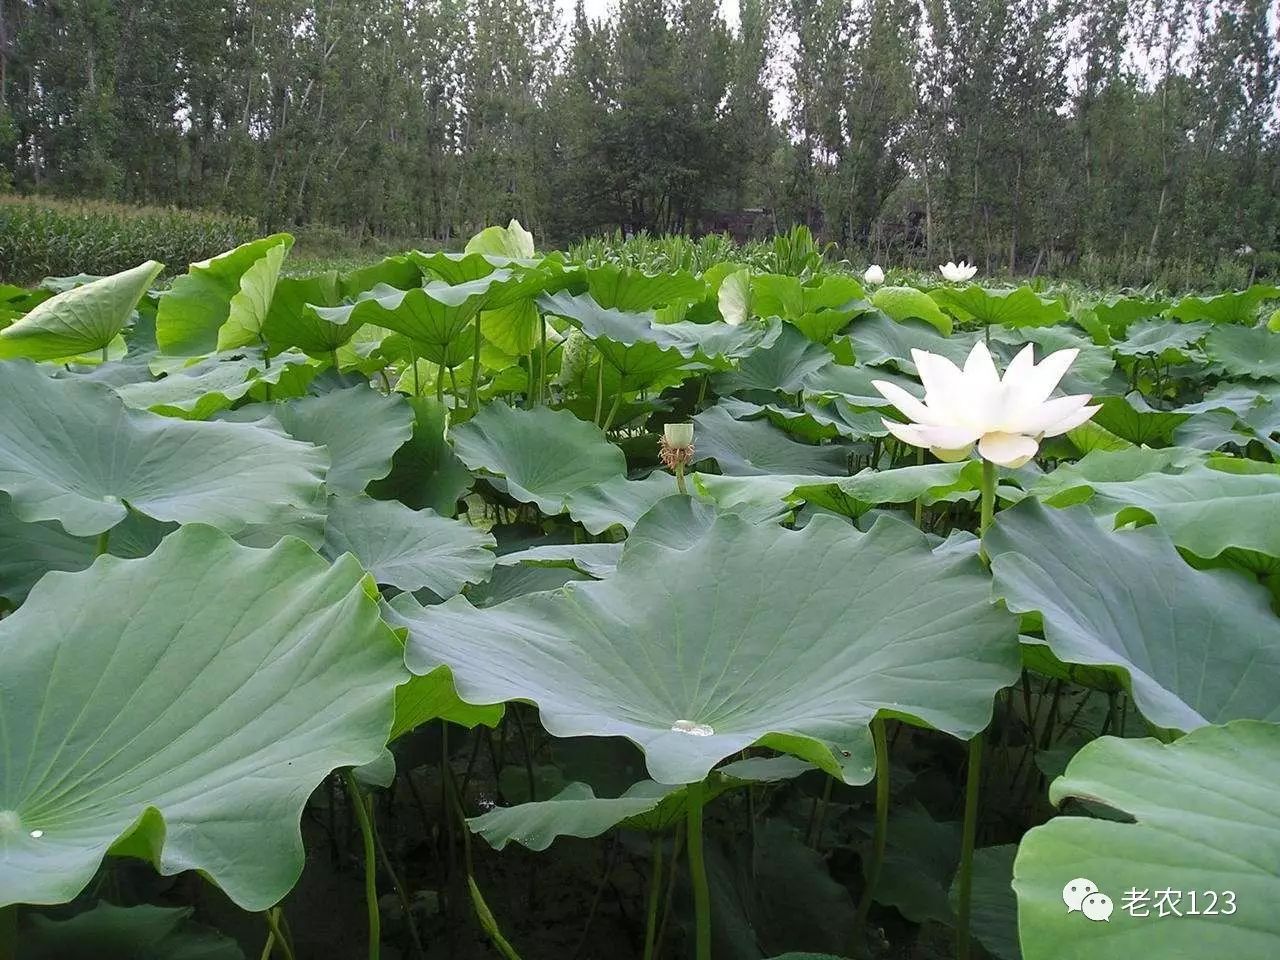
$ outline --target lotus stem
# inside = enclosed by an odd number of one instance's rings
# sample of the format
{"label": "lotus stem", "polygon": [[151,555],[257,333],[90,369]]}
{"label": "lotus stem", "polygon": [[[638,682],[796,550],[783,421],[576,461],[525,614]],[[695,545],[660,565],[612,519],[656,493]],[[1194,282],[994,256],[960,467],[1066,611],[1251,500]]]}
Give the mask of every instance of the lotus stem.
{"label": "lotus stem", "polygon": [[658,908],[661,895],[662,865],[662,841],[660,836],[655,836],[652,842],[652,858],[650,882],[648,894],[646,930],[643,955],[643,960],[653,960],[657,929]]}
{"label": "lotus stem", "polygon": [[265,917],[269,932],[267,941],[267,945],[264,949],[263,958],[268,957],[277,946],[281,955],[287,960],[296,960],[288,937],[284,933],[281,926],[282,909],[278,904],[266,910]]}
{"label": "lotus stem", "polygon": [[539,376],[537,395],[537,401],[540,406],[544,403],[544,392],[546,377],[547,347],[546,328],[546,320],[539,315],[540,341]]}
{"label": "lotus stem", "polygon": [[604,378],[604,359],[602,354],[598,363],[597,382],[597,391],[594,416],[593,421],[596,425],[600,425],[603,406]]}
{"label": "lotus stem", "polygon": [[474,328],[474,337],[471,376],[468,393],[468,409],[474,412],[478,409],[478,385],[480,366],[480,357],[482,336],[478,315],[473,322]]}
{"label": "lotus stem", "polygon": [[444,397],[444,384],[445,368],[443,362],[439,367],[437,373],[435,389],[437,403],[443,405]]}
{"label": "lotus stem", "polygon": [[961,855],[958,876],[956,937],[956,960],[970,960],[970,923],[973,859],[976,835],[984,742],[984,733],[978,732],[969,743],[969,751]]}
{"label": "lotus stem", "polygon": [[410,355],[413,373],[413,378],[414,394],[415,398],[421,396],[421,390],[417,352],[410,340]]}
{"label": "lotus stem", "polygon": [[376,882],[377,857],[372,822],[365,801],[353,772],[349,768],[344,771],[344,778],[363,838],[365,871],[365,895],[368,914],[369,940],[368,954],[369,960],[378,960],[380,953],[380,918]]}
{"label": "lotus stem", "polygon": [[687,833],[687,853],[693,892],[695,916],[695,960],[711,960],[711,910],[709,889],[703,853],[703,818],[705,782],[699,782],[688,786]]}
{"label": "lotus stem", "polygon": [[104,555],[108,552],[110,529],[101,532],[97,538],[95,554],[95,559],[100,556]]}
{"label": "lotus stem", "polygon": [[876,814],[871,861],[866,872],[866,885],[859,903],[855,920],[853,952],[857,955],[863,954],[863,934],[884,860],[886,846],[890,797],[890,782],[889,753],[885,720],[878,716],[870,722],[875,754]]}
{"label": "lotus stem", "polygon": [[620,383],[618,392],[615,396],[605,421],[601,429],[607,433],[613,423],[621,403],[622,397],[621,383]]}
{"label": "lotus stem", "polygon": [[340,372],[340,367],[337,350],[335,347],[330,354],[330,359],[333,367],[336,372]]}
{"label": "lotus stem", "polygon": [[[984,459],[982,463],[981,504],[979,531],[980,540],[984,540],[986,532],[990,525],[994,516],[996,481],[996,468],[992,462]],[[984,564],[989,564],[989,558],[983,542],[980,546],[980,556]]]}
{"label": "lotus stem", "polygon": [[685,479],[685,471],[683,463],[677,463],[674,468],[675,476],[678,492],[683,495],[687,495],[687,489]]}

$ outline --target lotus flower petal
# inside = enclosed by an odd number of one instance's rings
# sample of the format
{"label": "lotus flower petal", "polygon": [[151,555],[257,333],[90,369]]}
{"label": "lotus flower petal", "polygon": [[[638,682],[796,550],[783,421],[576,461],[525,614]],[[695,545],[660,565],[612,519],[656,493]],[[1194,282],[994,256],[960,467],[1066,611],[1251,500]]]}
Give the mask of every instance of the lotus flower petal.
{"label": "lotus flower petal", "polygon": [[978,442],[979,452],[984,459],[1005,467],[1014,468],[1023,466],[1034,456],[1038,449],[1038,444],[1035,439],[1021,434],[993,432],[982,436]]}

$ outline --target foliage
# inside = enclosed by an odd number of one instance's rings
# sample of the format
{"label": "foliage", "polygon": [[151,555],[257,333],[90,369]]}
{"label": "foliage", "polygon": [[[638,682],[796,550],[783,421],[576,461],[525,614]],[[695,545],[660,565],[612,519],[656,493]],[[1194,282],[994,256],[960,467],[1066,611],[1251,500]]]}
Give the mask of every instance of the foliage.
{"label": "foliage", "polygon": [[[103,943],[138,956],[403,955],[490,943],[505,956],[656,955],[758,959],[795,952],[972,957],[1168,956],[1227,944],[1242,957],[1265,956],[1275,941],[1272,788],[1280,724],[1280,334],[1271,324],[1280,290],[1264,283],[1194,296],[1105,296],[1077,287],[939,283],[890,266],[892,281],[869,290],[806,230],[767,247],[644,238],[547,254],[517,222],[482,230],[463,253],[412,251],[352,271],[297,269],[287,233],[250,240],[196,262],[166,290],[151,289],[159,264],[143,258],[115,277],[55,277],[38,288],[0,287],[0,460],[0,953],[100,956]],[[941,461],[897,438],[949,418],[998,418],[1006,407],[1075,411],[1085,400],[1048,396],[1062,371],[1061,392],[1094,395],[1094,419],[1056,436],[1027,436],[1026,456]],[[1126,887],[1235,894],[1234,908],[1162,925],[1121,907]],[[1106,921],[1063,908],[1062,888],[1085,877],[1096,889],[1088,909]],[[981,393],[1019,355],[1018,397]],[[204,884],[227,894],[213,911]]]}

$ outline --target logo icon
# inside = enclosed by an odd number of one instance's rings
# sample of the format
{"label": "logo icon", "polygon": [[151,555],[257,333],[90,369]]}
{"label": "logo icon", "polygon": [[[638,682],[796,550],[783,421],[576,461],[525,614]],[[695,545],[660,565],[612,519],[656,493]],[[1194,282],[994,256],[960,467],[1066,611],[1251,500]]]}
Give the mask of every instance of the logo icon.
{"label": "logo icon", "polygon": [[1114,909],[1111,897],[1101,893],[1092,893],[1083,899],[1080,912],[1091,921],[1109,921]]}
{"label": "logo icon", "polygon": [[1062,893],[1062,898],[1068,909],[1068,913],[1075,912],[1082,912],[1082,905],[1086,897],[1098,893],[1098,886],[1086,878],[1077,878],[1068,882],[1064,887]]}

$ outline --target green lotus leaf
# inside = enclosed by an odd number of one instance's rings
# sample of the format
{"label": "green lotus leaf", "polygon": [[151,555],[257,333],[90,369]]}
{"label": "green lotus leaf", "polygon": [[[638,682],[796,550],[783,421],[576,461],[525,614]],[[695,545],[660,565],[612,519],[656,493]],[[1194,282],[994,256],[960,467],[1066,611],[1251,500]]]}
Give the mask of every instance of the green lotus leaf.
{"label": "green lotus leaf", "polygon": [[116,392],[128,406],[182,419],[205,420],[246,396],[258,385],[277,385],[289,372],[289,367],[306,363],[306,357],[298,353],[286,353],[273,358],[269,366],[261,359],[253,356],[211,356],[189,366],[177,369],[158,380],[126,384],[115,388]]}
{"label": "green lotus leaf", "polygon": [[448,410],[432,398],[409,398],[407,402],[414,413],[412,436],[393,455],[391,471],[384,477],[369,484],[366,492],[378,499],[396,499],[415,510],[429,508],[442,515],[454,516],[457,502],[473,484],[473,477],[456,455],[444,435]]}
{"label": "green lotus leaf", "polygon": [[282,243],[271,247],[240,276],[240,290],[232,297],[227,321],[218,329],[217,350],[231,350],[250,344],[266,342],[265,327],[284,259],[290,248],[289,244]]}
{"label": "green lotus leaf", "polygon": [[1097,401],[1101,407],[1091,421],[1116,436],[1135,444],[1166,445],[1172,442],[1174,430],[1188,419],[1192,414],[1181,411],[1167,411],[1154,408],[1138,392],[1122,396],[1098,397]]}
{"label": "green lotus leaf", "polygon": [[1091,309],[1099,321],[1113,334],[1122,335],[1131,323],[1137,320],[1160,315],[1171,305],[1168,301],[1136,296],[1117,296],[1106,298],[1092,305]]}
{"label": "green lotus leaf", "polygon": [[870,301],[879,310],[896,322],[900,322],[912,319],[925,322],[937,330],[944,337],[949,336],[952,331],[952,318],[944,313],[929,295],[913,287],[884,286],[877,289],[871,296]]}
{"label": "green lotus leaf", "polygon": [[383,478],[391,471],[394,453],[413,435],[413,410],[400,395],[384,396],[366,385],[332,391],[320,396],[306,397],[282,403],[258,404],[236,410],[228,418],[243,422],[263,421],[279,423],[286,433],[295,439],[327,448],[331,463],[325,482],[330,491],[358,494],[372,481]]}
{"label": "green lotus leaf", "polygon": [[660,784],[647,780],[635,784],[619,798],[597,798],[589,785],[578,782],[571,783],[550,800],[525,803],[511,807],[495,809],[467,821],[470,829],[479,834],[496,850],[502,850],[512,840],[534,851],[546,850],[558,836],[571,836],[581,838],[596,837],[631,818],[653,811],[668,796],[680,790],[680,786]]}
{"label": "green lotus leaf", "polygon": [[[1244,720],[1200,729],[1168,745],[1149,739],[1100,738],[1081,748],[1049,790],[1055,805],[1072,798],[1104,805],[1124,815],[1124,820],[1062,815],[1030,831],[1021,842],[1014,868],[1020,938],[1024,960],[1131,960],[1135,958],[1265,958],[1280,954],[1280,920],[1272,906],[1280,895],[1280,821],[1273,795],[1280,772],[1280,726]],[[1090,879],[1111,901],[1114,911],[1107,922],[1093,922],[1064,905],[1063,888],[1077,877]],[[1166,890],[1163,918],[1157,904]],[[1168,912],[1171,901],[1179,915]]]}
{"label": "green lotus leaf", "polygon": [[511,356],[524,356],[532,352],[539,343],[539,332],[543,319],[533,299],[522,299],[495,309],[483,311],[480,315],[481,330],[485,339]]}
{"label": "green lotus leaf", "polygon": [[607,576],[615,571],[623,545],[619,543],[590,543],[576,544],[570,543],[536,546],[504,554],[497,558],[497,566],[510,566],[521,563],[549,566],[568,566],[597,578]]}
{"label": "green lotus leaf", "polygon": [[830,353],[789,326],[784,326],[775,342],[741,360],[736,369],[715,375],[712,380],[716,390],[722,395],[743,390],[780,391],[791,394],[797,393],[806,385],[806,381],[820,370],[834,362]]}
{"label": "green lotus leaf", "polygon": [[304,544],[288,539],[269,550],[246,549],[212,528],[193,524],[165,538],[150,557],[133,561],[101,556],[86,572],[45,576],[19,610],[0,622],[0,728],[6,731],[7,759],[0,773],[0,903],[64,903],[85,887],[108,851],[147,858],[165,875],[198,869],[246,910],[263,910],[281,900],[297,880],[305,858],[298,822],[308,794],[332,769],[369,762],[380,754],[391,724],[394,687],[405,680],[399,643],[383,622],[354,557],[330,565]]}
{"label": "green lotus leaf", "polygon": [[[1021,960],[1018,938],[1017,900],[1011,884],[1014,863],[1018,848],[1016,844],[1003,844],[997,846],[977,848],[974,852],[971,901],[971,933],[986,949],[991,956],[1000,960]],[[953,884],[951,898],[953,904],[957,896],[957,885]]]}
{"label": "green lotus leaf", "polygon": [[794,276],[778,274],[763,274],[752,277],[752,291],[758,316],[777,315],[795,324],[806,315],[847,308],[855,301],[864,301],[865,294],[861,284],[849,275],[829,274],[807,284]]}
{"label": "green lotus leaf", "polygon": [[1068,314],[1061,300],[1041,296],[1026,285],[1011,289],[989,290],[974,284],[962,287],[944,286],[931,290],[929,296],[937,303],[961,320],[972,320],[985,325],[1012,328],[1056,325],[1068,321]]}
{"label": "green lotus leaf", "polygon": [[1194,570],[1183,562],[1166,534],[1158,526],[1108,533],[1083,506],[1055,511],[1030,499],[1000,514],[985,540],[994,576],[994,593],[1015,613],[1040,612],[1048,647],[1062,662],[1113,667],[1125,681],[1140,712],[1157,727],[1182,731],[1239,718],[1266,719],[1280,716],[1280,703],[1273,693],[1280,682],[1280,622],[1271,610],[1267,590],[1228,572]]}
{"label": "green lotus leaf", "polygon": [[0,331],[0,358],[24,357],[35,360],[59,359],[104,350],[122,332],[132,316],[135,307],[163,268],[163,264],[149,260],[132,269],[73,288],[35,305],[30,311]]}
{"label": "green lotus leaf", "polygon": [[1169,309],[1168,314],[1178,320],[1189,321],[1206,320],[1216,324],[1253,324],[1257,319],[1258,308],[1264,300],[1280,299],[1280,288],[1264,284],[1255,284],[1242,291],[1231,291],[1207,298],[1193,295],[1184,296]]}
{"label": "green lotus leaf", "polygon": [[410,592],[425,588],[444,599],[461,591],[466,584],[486,580],[494,568],[493,537],[464,522],[443,517],[430,510],[415,511],[396,501],[375,500],[362,495],[331,497],[326,521],[324,554],[333,559],[350,552],[382,584]]}
{"label": "green lotus leaf", "polygon": [[622,311],[644,311],[666,305],[691,303],[705,296],[706,286],[702,280],[685,271],[653,274],[607,262],[601,266],[588,268],[585,272],[588,293],[601,307]]}
{"label": "green lotus leaf", "polygon": [[469,355],[470,340],[464,337],[480,309],[484,306],[497,273],[481,279],[451,286],[437,282],[405,291],[382,283],[360,295],[354,303],[333,307],[312,306],[314,313],[321,319],[339,326],[370,324],[398,332],[411,339],[422,357],[438,364],[451,359],[458,363],[460,357]]}
{"label": "green lotus leaf", "polygon": [[923,397],[924,391],[918,379],[884,368],[873,367],[861,364],[850,365],[831,363],[806,376],[804,386],[807,396],[839,397],[854,407],[862,409],[875,408],[888,408],[892,406],[871,383],[876,380],[884,380],[895,384],[918,397]]}
{"label": "green lotus leaf", "polygon": [[598,427],[579,419],[567,411],[538,407],[531,410],[518,410],[497,402],[482,409],[475,417],[451,432],[456,454],[471,470],[482,470],[505,478],[509,494],[521,501],[535,503],[547,516],[563,513],[565,498],[578,489],[621,476],[625,471],[625,459],[620,449],[610,443]]}
{"label": "green lotus leaf", "polygon": [[507,227],[490,226],[471,238],[464,249],[467,254],[482,254],[513,258],[533,258],[535,249],[532,234],[521,226],[518,220],[512,218]]}
{"label": "green lotus leaf", "polygon": [[599,534],[616,525],[630,531],[644,514],[658,502],[678,492],[674,477],[662,471],[657,471],[642,480],[631,480],[621,475],[573,490],[564,498],[568,514],[593,534]]}
{"label": "green lotus leaf", "polygon": [[[1154,520],[1176,545],[1204,558],[1212,558],[1233,547],[1280,557],[1280,468],[1270,467],[1264,472],[1243,474],[1214,469],[1208,464],[1196,464],[1176,472],[1151,472],[1132,479],[1082,481],[1079,485],[1069,485],[1044,501],[1054,506],[1085,502],[1096,515],[1112,517],[1115,526],[1137,521]],[[1044,479],[1054,484],[1052,473]],[[1032,493],[1041,493],[1033,484]]]}
{"label": "green lotus leaf", "polygon": [[52,380],[28,362],[0,363],[0,489],[11,495],[13,514],[27,522],[57,520],[74,536],[92,536],[106,531],[124,519],[130,508],[160,521],[209,523],[234,534],[248,524],[275,522],[315,500],[328,460],[324,452],[252,424],[180,421],[130,409],[105,385],[83,381]]}
{"label": "green lotus leaf", "polygon": [[287,234],[274,234],[242,245],[210,259],[191,264],[187,274],[177,278],[160,299],[156,317],[156,336],[159,347],[164,353],[191,356],[207,354],[217,349],[221,330],[229,322],[233,331],[261,330],[271,301],[268,287],[274,288],[273,273],[278,275],[279,264],[253,268],[276,248],[284,248],[272,257],[282,258],[292,246],[293,238]]}
{"label": "green lotus leaf", "polygon": [[430,720],[443,719],[470,729],[481,725],[493,728],[501,721],[505,710],[504,704],[472,705],[461,700],[455,691],[450,671],[443,667],[425,676],[414,676],[396,688],[395,715],[388,741],[393,741]]}
{"label": "green lotus leaf", "polygon": [[1167,362],[1184,362],[1190,357],[1193,346],[1203,339],[1210,329],[1208,322],[1179,323],[1175,321],[1151,319],[1140,321],[1128,329],[1126,339],[1113,345],[1113,349],[1119,355],[1133,357],[1155,357]]}
{"label": "green lotus leaf", "polygon": [[[807,443],[817,443],[842,437],[860,437],[870,435],[862,424],[855,425],[845,418],[845,412],[857,419],[861,414],[847,404],[822,400],[806,401],[802,411],[774,404],[756,404],[730,397],[722,397],[718,404],[736,420],[753,420],[764,419],[793,436]],[[879,414],[875,412],[866,426],[875,425],[869,432],[882,436],[887,435]]]}
{"label": "green lotus leaf", "polygon": [[295,347],[311,355],[328,357],[338,348],[349,342],[362,323],[357,319],[340,324],[318,314],[315,307],[338,307],[343,300],[338,273],[330,272],[317,276],[301,278],[287,277],[279,279],[262,327],[263,334],[274,349]]}
{"label": "green lotus leaf", "polygon": [[1230,326],[1216,326],[1205,338],[1205,350],[1210,359],[1220,364],[1230,375],[1260,380],[1280,380],[1280,336],[1264,327]]}
{"label": "green lotus leaf", "polygon": [[864,366],[878,366],[891,363],[904,373],[913,375],[917,372],[910,356],[913,348],[945,356],[958,364],[963,363],[972,346],[972,339],[959,336],[952,338],[941,334],[926,322],[912,319],[896,322],[881,314],[870,314],[859,319],[851,325],[848,342],[858,363]]}
{"label": "green lotus leaf", "polygon": [[717,405],[694,416],[697,459],[714,458],[723,473],[735,476],[792,473],[831,475],[845,474],[848,469],[849,448],[838,445],[814,445],[798,443],[792,440],[782,431],[763,421],[736,421],[724,407]]}
{"label": "green lotus leaf", "polygon": [[404,593],[391,604],[409,634],[406,662],[416,674],[449,665],[461,698],[475,703],[522,699],[537,703],[543,725],[553,736],[625,736],[644,749],[650,776],[661,784],[701,781],[716,763],[756,743],[801,757],[854,784],[870,780],[874,765],[868,723],[880,711],[967,738],[987,725],[994,693],[1018,675],[1015,619],[989,603],[987,579],[973,558],[939,558],[930,552],[924,535],[902,523],[884,522],[864,534],[833,518],[818,516],[799,532],[730,515],[717,518],[694,543],[680,550],[644,538],[628,545],[614,576],[477,610],[461,597],[425,609]]}
{"label": "green lotus leaf", "polygon": [[450,285],[454,285],[484,278],[496,270],[510,263],[511,258],[507,257],[479,252],[469,252],[459,253],[438,251],[428,254],[415,250],[406,255],[425,274],[432,275]]}
{"label": "green lotus leaf", "polygon": [[234,940],[214,930],[191,921],[194,907],[168,908],[144,904],[124,908],[100,900],[94,907],[67,920],[57,920],[35,915],[23,935],[18,960],[101,960],[105,958],[129,958],[133,960],[244,960],[244,953]]}

